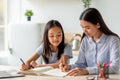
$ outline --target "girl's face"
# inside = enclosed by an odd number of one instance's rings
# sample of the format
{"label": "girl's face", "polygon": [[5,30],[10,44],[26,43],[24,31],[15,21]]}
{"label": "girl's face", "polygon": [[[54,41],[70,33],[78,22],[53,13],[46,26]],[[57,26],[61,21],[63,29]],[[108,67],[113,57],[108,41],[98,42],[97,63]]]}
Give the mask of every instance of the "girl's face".
{"label": "girl's face", "polygon": [[50,43],[53,47],[57,47],[62,41],[62,30],[58,27],[56,26],[54,27],[50,29],[49,28],[48,35],[48,39]]}
{"label": "girl's face", "polygon": [[99,24],[95,25],[87,21],[81,20],[80,19],[80,23],[82,27],[83,31],[86,35],[90,37],[93,37],[98,34],[96,33],[99,32],[99,31],[100,26],[98,25]]}

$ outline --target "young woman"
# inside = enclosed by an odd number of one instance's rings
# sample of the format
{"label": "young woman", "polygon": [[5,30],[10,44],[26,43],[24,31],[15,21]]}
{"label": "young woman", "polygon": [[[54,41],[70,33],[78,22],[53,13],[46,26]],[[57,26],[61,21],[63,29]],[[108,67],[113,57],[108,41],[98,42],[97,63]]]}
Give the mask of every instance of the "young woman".
{"label": "young woman", "polygon": [[[67,63],[72,56],[72,50],[70,45],[65,43],[64,42],[64,32],[61,24],[56,20],[51,20],[46,24],[44,32],[43,41],[41,45],[40,46],[33,55],[33,56],[30,57],[25,63],[26,64],[22,64],[21,69],[22,70],[26,70],[30,68],[31,67],[38,67],[51,66],[55,68],[58,68],[61,63],[67,64]],[[35,61],[41,56],[42,56],[44,60],[44,62],[47,64],[37,64]]]}
{"label": "young woman", "polygon": [[[70,76],[86,75],[89,74],[98,74],[98,70],[97,63],[99,62],[103,63],[107,63],[112,62],[109,67],[109,73],[117,73],[115,72],[119,71],[120,49],[120,39],[118,35],[114,33],[108,28],[103,19],[100,13],[97,9],[93,8],[88,8],[81,14],[80,19],[80,23],[82,27],[84,33],[83,34],[80,47],[79,54],[77,61],[76,60],[75,64],[70,65],[66,65],[62,64],[60,66],[62,70],[63,71],[70,70],[69,73],[67,74]],[[69,69],[73,69],[71,70]]]}

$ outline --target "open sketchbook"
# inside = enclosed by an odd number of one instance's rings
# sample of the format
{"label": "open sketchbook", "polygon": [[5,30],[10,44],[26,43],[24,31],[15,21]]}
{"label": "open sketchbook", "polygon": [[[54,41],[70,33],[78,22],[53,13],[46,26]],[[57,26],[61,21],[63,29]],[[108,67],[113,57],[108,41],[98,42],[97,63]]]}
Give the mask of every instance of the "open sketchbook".
{"label": "open sketchbook", "polygon": [[19,77],[24,77],[26,75],[19,73],[18,74],[18,70],[2,70],[4,71],[0,71],[0,80],[2,78],[6,78]]}
{"label": "open sketchbook", "polygon": [[66,76],[67,74],[67,72],[62,72],[60,69],[51,67],[52,66],[45,66],[47,67],[42,67],[30,69],[31,70],[21,71],[21,73],[26,74],[30,74],[41,75],[45,74],[44,75],[57,76]]}

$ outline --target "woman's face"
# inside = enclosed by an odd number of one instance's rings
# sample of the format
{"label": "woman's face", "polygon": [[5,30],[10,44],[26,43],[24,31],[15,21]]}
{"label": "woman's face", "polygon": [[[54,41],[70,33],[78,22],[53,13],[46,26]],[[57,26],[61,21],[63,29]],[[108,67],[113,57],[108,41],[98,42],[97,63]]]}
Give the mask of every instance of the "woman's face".
{"label": "woman's face", "polygon": [[87,21],[81,20],[80,19],[80,23],[82,27],[83,31],[86,35],[90,37],[93,37],[98,34],[96,33],[99,32],[99,31],[100,26],[98,25],[99,24],[95,25]]}
{"label": "woman's face", "polygon": [[62,30],[58,27],[56,26],[54,27],[50,29],[49,28],[48,35],[48,39],[50,43],[53,47],[57,47],[62,41]]}

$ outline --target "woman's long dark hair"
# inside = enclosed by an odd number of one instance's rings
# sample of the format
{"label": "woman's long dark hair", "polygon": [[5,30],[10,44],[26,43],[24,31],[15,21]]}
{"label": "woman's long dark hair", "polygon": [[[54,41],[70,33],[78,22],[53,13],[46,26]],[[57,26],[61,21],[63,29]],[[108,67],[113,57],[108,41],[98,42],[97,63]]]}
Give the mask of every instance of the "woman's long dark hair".
{"label": "woman's long dark hair", "polygon": [[65,44],[64,43],[64,32],[61,24],[56,20],[51,20],[46,24],[43,37],[43,55],[42,55],[45,62],[47,65],[49,63],[49,59],[52,51],[50,47],[50,44],[48,38],[48,33],[49,29],[54,28],[52,27],[57,27],[61,29],[62,31],[62,41],[58,46],[58,56],[57,56],[59,60],[60,58],[63,53]]}
{"label": "woman's long dark hair", "polygon": [[[100,13],[97,9],[93,8],[89,8],[84,11],[82,13],[79,19],[80,20],[84,20],[89,22],[95,25],[97,25],[99,22],[100,28],[99,27],[100,30],[101,31],[105,34],[108,35],[114,35],[118,37],[119,37],[119,36],[110,30],[105,23]],[[82,39],[80,40],[82,40],[85,35],[85,33],[83,33]]]}

